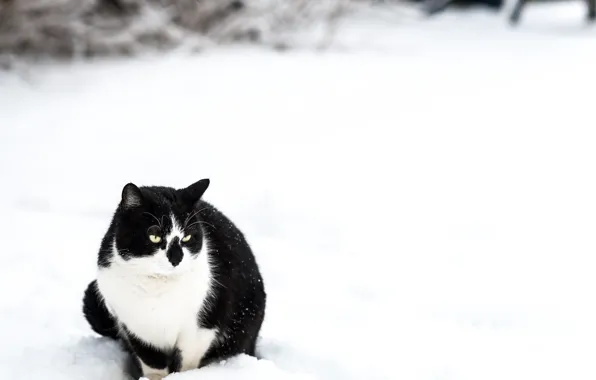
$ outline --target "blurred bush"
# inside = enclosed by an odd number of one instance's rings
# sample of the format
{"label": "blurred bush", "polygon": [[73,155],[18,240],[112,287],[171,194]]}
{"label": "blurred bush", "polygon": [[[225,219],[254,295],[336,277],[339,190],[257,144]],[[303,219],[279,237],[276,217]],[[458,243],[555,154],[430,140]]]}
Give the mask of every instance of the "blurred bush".
{"label": "blurred bush", "polygon": [[118,56],[177,49],[197,50],[212,44],[245,41],[283,48],[289,46],[300,31],[313,30],[323,27],[323,35],[331,30],[334,21],[354,3],[373,2],[375,0],[0,0],[0,55],[4,60],[49,58],[56,59],[90,58],[101,56]]}

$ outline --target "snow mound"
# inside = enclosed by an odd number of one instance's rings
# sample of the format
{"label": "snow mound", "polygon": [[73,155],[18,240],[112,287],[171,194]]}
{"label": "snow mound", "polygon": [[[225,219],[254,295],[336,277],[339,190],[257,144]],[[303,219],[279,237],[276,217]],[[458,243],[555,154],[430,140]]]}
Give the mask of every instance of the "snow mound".
{"label": "snow mound", "polygon": [[[91,378],[95,380],[130,380],[125,373],[129,357],[123,352],[118,343],[104,338],[86,337],[65,342],[37,346],[31,345],[25,348],[20,348],[6,361],[12,363],[8,368],[8,379],[82,379]],[[31,360],[35,361],[33,365],[27,365]],[[6,360],[5,355],[2,360]]]}
{"label": "snow mound", "polygon": [[254,379],[265,380],[315,380],[316,378],[310,375],[304,374],[293,373],[283,370],[278,367],[271,361],[263,359],[258,359],[250,356],[242,355],[223,362],[199,369],[185,372],[171,374],[165,378],[169,380],[192,380],[196,379],[207,380],[250,380]]}

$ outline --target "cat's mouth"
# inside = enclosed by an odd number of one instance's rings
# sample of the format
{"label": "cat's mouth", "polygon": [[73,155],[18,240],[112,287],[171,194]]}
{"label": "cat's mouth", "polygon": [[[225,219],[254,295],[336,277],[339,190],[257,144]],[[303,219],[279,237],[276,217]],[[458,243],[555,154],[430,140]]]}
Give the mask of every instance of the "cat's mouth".
{"label": "cat's mouth", "polygon": [[186,272],[186,268],[182,266],[175,266],[177,267],[165,268],[161,267],[157,269],[156,269],[149,274],[149,277],[155,279],[163,279],[176,277]]}
{"label": "cat's mouth", "polygon": [[148,276],[150,279],[159,280],[164,280],[168,279],[172,277],[172,275],[171,274],[153,273],[155,274],[151,274]]}
{"label": "cat's mouth", "polygon": [[163,272],[164,271],[159,272],[155,272],[153,273],[148,275],[149,279],[160,281],[171,280],[176,278],[182,274],[183,274],[183,271],[177,270],[171,270],[173,271]]}

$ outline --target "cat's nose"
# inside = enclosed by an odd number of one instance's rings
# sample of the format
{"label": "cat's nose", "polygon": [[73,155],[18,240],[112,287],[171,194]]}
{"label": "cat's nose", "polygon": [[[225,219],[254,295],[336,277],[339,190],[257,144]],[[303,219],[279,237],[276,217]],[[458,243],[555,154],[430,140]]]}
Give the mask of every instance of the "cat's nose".
{"label": "cat's nose", "polygon": [[166,255],[171,264],[175,267],[176,266],[182,261],[183,257],[183,252],[179,242],[179,238],[178,237],[174,237],[168,248],[166,252]]}

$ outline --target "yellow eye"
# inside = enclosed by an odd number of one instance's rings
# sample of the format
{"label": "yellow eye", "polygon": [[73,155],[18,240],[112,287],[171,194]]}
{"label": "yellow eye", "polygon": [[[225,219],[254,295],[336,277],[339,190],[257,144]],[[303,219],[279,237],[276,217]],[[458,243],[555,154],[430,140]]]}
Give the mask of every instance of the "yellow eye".
{"label": "yellow eye", "polygon": [[161,237],[156,235],[149,235],[149,238],[152,243],[159,243],[161,241]]}
{"label": "yellow eye", "polygon": [[189,235],[187,235],[184,237],[183,237],[182,241],[184,242],[188,242],[191,238],[191,237],[190,233]]}

